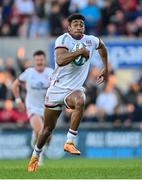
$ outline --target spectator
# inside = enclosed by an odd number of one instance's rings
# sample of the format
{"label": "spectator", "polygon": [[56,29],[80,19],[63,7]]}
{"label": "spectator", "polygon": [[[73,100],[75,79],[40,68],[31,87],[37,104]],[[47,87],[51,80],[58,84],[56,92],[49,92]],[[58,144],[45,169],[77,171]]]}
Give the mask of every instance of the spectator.
{"label": "spectator", "polygon": [[63,31],[64,33],[68,31],[68,22],[67,18],[65,18],[63,17],[61,22]]}
{"label": "spectator", "polygon": [[140,85],[139,87],[138,83],[134,83],[130,84],[130,86],[128,92],[126,92],[125,96],[125,100],[126,104],[132,104],[136,105],[137,101],[137,98],[136,98],[139,93],[140,93]]}
{"label": "spectator", "polygon": [[[108,81],[104,88],[102,92],[98,94],[96,101],[97,113],[98,119],[101,119],[101,121],[107,120],[112,121],[114,120],[115,109],[119,103],[118,96],[118,90],[116,88],[116,78],[114,74],[112,73],[111,73],[108,78]],[[110,103],[107,103],[108,102]]]}
{"label": "spectator", "polygon": [[76,0],[69,0],[71,1],[70,4],[70,8],[69,6],[70,13],[75,13],[87,7],[88,3],[88,0],[82,0],[84,1]]}
{"label": "spectator", "polygon": [[86,86],[86,109],[88,105],[91,104],[95,104],[96,102],[97,92],[97,88],[95,83],[96,81],[97,76],[99,72],[99,70],[95,67],[93,67],[90,72],[87,80],[85,84]]}
{"label": "spectator", "polygon": [[115,23],[111,23],[107,25],[106,31],[105,35],[109,37],[116,37],[120,35],[121,34],[117,31],[117,27]]}
{"label": "spectator", "polygon": [[16,122],[17,120],[17,114],[18,116],[17,112],[13,109],[13,102],[10,100],[6,100],[4,103],[4,109],[0,111],[0,122],[6,123],[7,122]]}
{"label": "spectator", "polygon": [[135,36],[142,37],[142,15],[140,18],[139,16],[136,20],[136,22],[137,30],[135,34],[137,35]]}
{"label": "spectator", "polygon": [[86,30],[88,34],[95,34],[95,31],[97,34],[97,29],[100,21],[101,19],[101,12],[97,5],[97,4],[96,0],[88,0],[88,4],[87,7],[86,7],[79,12],[84,15],[86,19]]}
{"label": "spectator", "polygon": [[10,73],[14,79],[15,77],[16,79],[16,73],[14,65],[14,60],[12,58],[8,58],[6,62],[6,71]]}
{"label": "spectator", "polygon": [[41,18],[45,18],[46,15],[44,5],[44,0],[35,0],[35,11],[38,17]]}
{"label": "spectator", "polygon": [[18,16],[13,16],[11,19],[10,27],[11,31],[11,36],[15,37],[18,36],[18,31],[20,24],[20,20]]}
{"label": "spectator", "polygon": [[0,72],[6,71],[5,70],[4,61],[1,57],[0,59]]}
{"label": "spectator", "polygon": [[140,122],[141,124],[140,126],[142,127],[142,93],[141,93],[139,94],[138,94],[136,98],[137,98],[136,106],[135,113],[135,120],[136,122]]}
{"label": "spectator", "polygon": [[8,24],[3,24],[0,30],[0,36],[5,37],[7,37],[11,35],[10,25]]}
{"label": "spectator", "polygon": [[0,101],[3,101],[7,99],[8,90],[6,84],[5,86],[6,77],[6,73],[2,72],[0,74]]}
{"label": "spectator", "polygon": [[[110,86],[106,85],[106,86],[103,91],[99,94],[96,100],[96,104],[98,111],[102,111],[100,112],[104,111],[106,115],[110,115],[114,114],[114,110],[118,103],[118,101],[117,96],[115,92]],[[110,103],[107,103],[108,102]]]}
{"label": "spectator", "polygon": [[141,75],[138,81],[138,84],[140,89],[140,93],[142,93],[142,77]]}
{"label": "spectator", "polygon": [[58,0],[59,5],[61,10],[60,11],[60,12],[63,18],[64,17],[68,17],[70,15],[69,8],[70,4],[70,0]]}
{"label": "spectator", "polygon": [[126,33],[127,37],[128,37],[132,38],[136,36],[137,31],[137,27],[135,23],[136,22],[127,22],[126,25]]}
{"label": "spectator", "polygon": [[137,1],[138,0],[119,0],[120,5],[123,10],[127,12],[132,11],[136,11]]}
{"label": "spectator", "polygon": [[59,4],[56,2],[54,3],[52,3],[51,12],[48,18],[49,19],[50,33],[52,36],[57,36],[61,34],[62,33],[62,29],[61,18],[62,18],[60,12],[61,12],[61,8]]}
{"label": "spectator", "polygon": [[86,122],[101,122],[101,120],[98,121],[97,116],[97,110],[95,105],[94,104],[90,104],[86,109],[84,112],[83,121]]}
{"label": "spectator", "polygon": [[3,21],[2,17],[2,13],[3,9],[2,5],[0,5],[0,26],[1,26]]}
{"label": "spectator", "polygon": [[49,31],[47,21],[46,21],[35,15],[35,17],[34,15],[31,19],[31,22],[29,26],[29,37],[32,38],[41,38],[39,37],[43,38],[47,37]]}
{"label": "spectator", "polygon": [[7,88],[7,99],[9,99],[14,100],[14,99],[11,89],[12,84],[14,80],[14,79],[13,75],[9,72],[5,72],[6,79],[5,80],[5,84]]}
{"label": "spectator", "polygon": [[120,10],[120,6],[118,2],[116,1],[110,0],[106,0],[105,2],[105,6],[103,7],[101,11],[102,13],[102,25],[101,23],[102,28],[101,29],[101,33],[105,33],[106,28],[109,23],[113,23],[112,22],[111,20],[117,10]]}
{"label": "spectator", "polygon": [[15,3],[19,12],[20,15],[32,15],[34,12],[34,4],[32,0],[16,0]]}
{"label": "spectator", "polygon": [[13,0],[4,0],[2,4],[3,5],[2,14],[3,23],[8,23],[10,19],[11,13],[12,15],[12,10]]}
{"label": "spectator", "polygon": [[24,21],[21,25],[18,30],[18,36],[21,37],[25,37],[25,38],[29,36],[28,31],[29,30],[30,18],[28,17],[27,16],[24,20]]}
{"label": "spectator", "polygon": [[125,30],[126,18],[124,12],[120,10],[117,10],[114,15],[114,16],[111,17],[111,22],[115,23],[117,27],[117,32],[123,36],[125,34]]}

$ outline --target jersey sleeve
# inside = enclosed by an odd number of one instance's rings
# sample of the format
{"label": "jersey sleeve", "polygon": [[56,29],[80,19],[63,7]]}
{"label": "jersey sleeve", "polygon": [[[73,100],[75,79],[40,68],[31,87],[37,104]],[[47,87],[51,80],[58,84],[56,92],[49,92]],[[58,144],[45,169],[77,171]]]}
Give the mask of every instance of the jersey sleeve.
{"label": "jersey sleeve", "polygon": [[99,49],[100,44],[101,40],[100,38],[93,36],[92,35],[94,47],[96,50]]}
{"label": "jersey sleeve", "polygon": [[50,80],[51,80],[53,72],[53,69],[51,67],[49,73]]}
{"label": "jersey sleeve", "polygon": [[60,36],[56,39],[55,44],[55,49],[60,48],[67,48],[65,49],[70,50],[70,43],[68,35],[65,34],[65,35]]}
{"label": "jersey sleeve", "polygon": [[29,73],[28,69],[26,70],[22,73],[20,74],[18,79],[20,80],[18,81],[25,82],[26,82],[28,78],[28,73],[29,75],[28,71]]}

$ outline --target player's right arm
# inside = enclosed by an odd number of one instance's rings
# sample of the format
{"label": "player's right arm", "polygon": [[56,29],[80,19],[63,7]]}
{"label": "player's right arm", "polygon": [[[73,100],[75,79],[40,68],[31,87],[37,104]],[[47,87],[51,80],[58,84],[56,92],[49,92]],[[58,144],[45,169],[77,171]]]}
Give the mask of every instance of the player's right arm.
{"label": "player's right arm", "polygon": [[58,48],[58,50],[57,48],[55,52],[56,54],[56,61],[59,66],[64,66],[68,64],[77,58],[81,55],[85,57],[87,60],[89,56],[89,52],[86,48],[82,48],[74,52],[69,52],[67,49],[63,48]]}
{"label": "player's right arm", "polygon": [[22,73],[19,77],[19,79],[17,78],[13,83],[12,87],[12,91],[14,95],[16,104],[17,104],[18,110],[21,112],[25,111],[25,106],[20,95],[20,87],[22,86],[22,82],[26,82],[27,75],[25,74],[27,74],[26,71]]}
{"label": "player's right arm", "polygon": [[87,60],[89,56],[89,51],[85,48],[78,49],[77,51],[71,52],[71,49],[70,44],[72,43],[68,36],[64,35],[63,35],[59,37],[58,37],[55,43],[55,49],[56,61],[59,66],[64,66],[68,64],[77,58],[81,55],[85,57]]}
{"label": "player's right arm", "polygon": [[16,104],[17,104],[18,110],[21,112],[25,111],[25,106],[20,96],[20,88],[21,84],[19,80],[17,79],[16,79],[13,84],[12,87],[12,91],[14,95]]}

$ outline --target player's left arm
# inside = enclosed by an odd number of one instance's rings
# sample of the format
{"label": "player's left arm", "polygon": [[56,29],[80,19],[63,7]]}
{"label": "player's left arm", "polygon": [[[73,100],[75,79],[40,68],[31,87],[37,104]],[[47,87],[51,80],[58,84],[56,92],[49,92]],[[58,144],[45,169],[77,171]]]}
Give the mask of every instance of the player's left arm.
{"label": "player's left arm", "polygon": [[101,57],[102,63],[103,61],[104,68],[101,72],[97,78],[97,84],[100,84],[104,82],[105,81],[107,81],[108,75],[108,55],[106,47],[104,43],[100,38],[99,41],[99,45],[97,49],[98,49],[99,54]]}

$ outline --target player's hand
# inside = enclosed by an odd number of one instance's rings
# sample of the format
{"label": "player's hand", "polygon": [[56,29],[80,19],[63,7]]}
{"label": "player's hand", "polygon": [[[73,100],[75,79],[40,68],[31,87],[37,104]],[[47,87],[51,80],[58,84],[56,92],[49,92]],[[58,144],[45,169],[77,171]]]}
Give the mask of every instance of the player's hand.
{"label": "player's hand", "polygon": [[26,109],[24,104],[25,103],[21,102],[17,104],[19,112],[25,112]]}
{"label": "player's hand", "polygon": [[82,56],[86,58],[87,60],[89,57],[89,50],[86,48],[84,47],[80,49]]}
{"label": "player's hand", "polygon": [[100,84],[104,82],[105,81],[107,81],[108,75],[108,69],[106,68],[104,69],[103,69],[99,75],[98,75],[96,83],[99,85]]}
{"label": "player's hand", "polygon": [[17,98],[16,101],[17,107],[19,111],[19,112],[23,112],[26,111],[25,105],[20,98]]}

